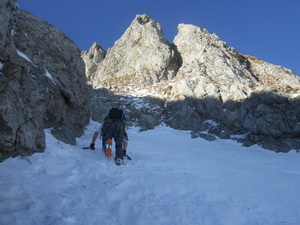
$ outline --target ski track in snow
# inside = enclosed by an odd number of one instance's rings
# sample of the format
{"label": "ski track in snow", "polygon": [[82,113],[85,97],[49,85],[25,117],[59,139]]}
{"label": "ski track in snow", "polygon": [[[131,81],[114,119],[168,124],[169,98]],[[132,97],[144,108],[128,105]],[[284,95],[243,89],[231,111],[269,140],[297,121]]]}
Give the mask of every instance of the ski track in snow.
{"label": "ski track in snow", "polygon": [[99,124],[92,120],[84,135],[77,139],[77,146],[71,146],[58,141],[46,130],[47,151],[24,158],[19,157],[7,160],[0,164],[0,225],[62,225],[66,224],[103,225],[241,225],[296,225],[300,224],[300,155],[294,151],[287,153],[276,153],[262,149],[257,146],[246,148],[231,140],[220,140],[209,142],[202,139],[191,139],[188,131],[179,131],[163,126],[144,132],[138,132],[138,128],[128,129],[129,139],[128,155],[132,157],[132,161],[126,160],[123,166],[115,166],[112,159],[107,159],[100,149],[101,141],[96,142],[96,151],[82,150],[82,147],[89,145],[94,131]]}

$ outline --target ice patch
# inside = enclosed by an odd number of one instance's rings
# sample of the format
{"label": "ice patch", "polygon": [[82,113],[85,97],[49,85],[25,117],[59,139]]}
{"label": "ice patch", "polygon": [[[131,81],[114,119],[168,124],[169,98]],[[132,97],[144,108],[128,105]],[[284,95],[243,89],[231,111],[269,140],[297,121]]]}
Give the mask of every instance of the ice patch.
{"label": "ice patch", "polygon": [[17,54],[21,57],[25,59],[25,60],[29,62],[34,66],[36,67],[36,65],[34,65],[30,59],[23,53],[21,51],[17,50]]}
{"label": "ice patch", "polygon": [[49,78],[52,82],[55,86],[56,84],[53,77],[48,71],[46,67],[45,68],[45,76]]}
{"label": "ice patch", "polygon": [[204,122],[209,124],[213,126],[217,126],[219,124],[212,120],[207,120],[205,121]]}

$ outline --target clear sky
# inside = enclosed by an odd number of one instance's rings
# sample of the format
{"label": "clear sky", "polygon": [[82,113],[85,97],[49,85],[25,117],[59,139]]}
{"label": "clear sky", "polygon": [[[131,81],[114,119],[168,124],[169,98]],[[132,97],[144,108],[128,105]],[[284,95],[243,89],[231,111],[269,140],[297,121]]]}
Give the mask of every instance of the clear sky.
{"label": "clear sky", "polygon": [[220,38],[241,53],[257,57],[265,61],[291,69],[300,76],[300,0],[294,0],[181,0],[103,0],[53,0],[49,1],[37,0],[19,0],[19,8],[27,11],[47,21],[62,31],[73,40],[81,50],[88,50],[95,41],[106,50],[114,45],[115,41],[119,39],[134,19],[137,14],[147,14],[161,24],[165,38],[172,43],[177,33],[177,27],[178,23],[192,24],[206,29],[211,33],[216,33]]}

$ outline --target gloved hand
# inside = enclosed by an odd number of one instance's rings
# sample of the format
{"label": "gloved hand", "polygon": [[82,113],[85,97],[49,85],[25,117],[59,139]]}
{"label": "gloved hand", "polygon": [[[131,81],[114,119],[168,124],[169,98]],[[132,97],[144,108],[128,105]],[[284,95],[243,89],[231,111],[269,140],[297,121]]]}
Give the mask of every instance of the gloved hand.
{"label": "gloved hand", "polygon": [[90,147],[91,150],[95,150],[95,144],[93,144],[91,143],[89,147]]}

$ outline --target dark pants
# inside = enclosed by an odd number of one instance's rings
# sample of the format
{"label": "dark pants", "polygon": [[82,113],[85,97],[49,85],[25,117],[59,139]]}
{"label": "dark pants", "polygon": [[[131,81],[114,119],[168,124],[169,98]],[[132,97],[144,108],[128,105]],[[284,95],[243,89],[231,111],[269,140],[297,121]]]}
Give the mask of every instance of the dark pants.
{"label": "dark pants", "polygon": [[102,127],[102,141],[103,149],[106,149],[106,143],[108,139],[113,139],[115,143],[115,147],[116,151],[115,154],[117,159],[118,158],[123,159],[124,154],[122,149],[125,130],[124,122],[120,121],[112,121],[110,122],[105,122]]}

